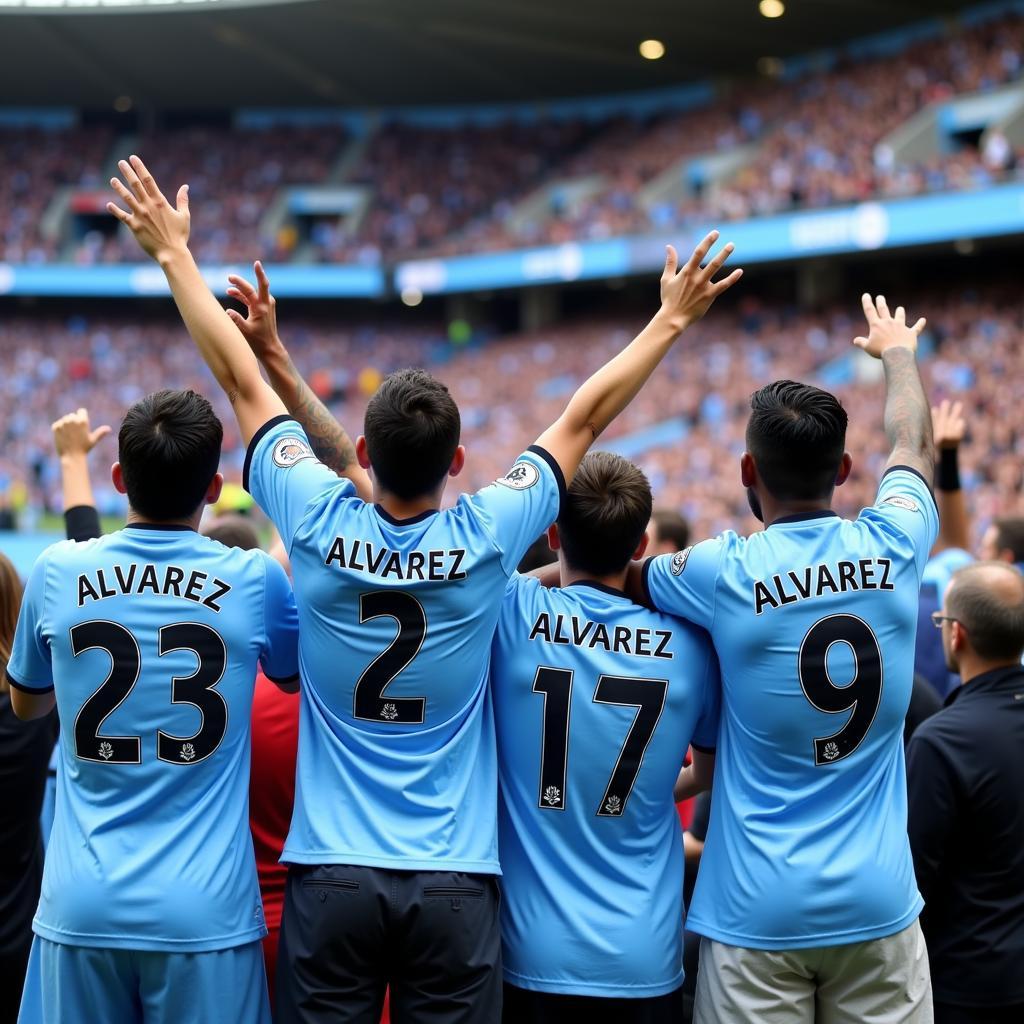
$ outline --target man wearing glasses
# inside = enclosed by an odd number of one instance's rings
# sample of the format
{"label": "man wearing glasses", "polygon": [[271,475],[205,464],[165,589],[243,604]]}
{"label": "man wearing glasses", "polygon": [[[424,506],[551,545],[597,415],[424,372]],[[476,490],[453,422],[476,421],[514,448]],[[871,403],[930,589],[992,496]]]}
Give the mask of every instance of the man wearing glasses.
{"label": "man wearing glasses", "polygon": [[918,728],[908,746],[909,834],[919,889],[927,902],[921,921],[929,948],[937,1024],[999,1023],[1024,1020],[1024,975],[1019,968],[1024,952],[1024,667],[1024,575],[1006,562],[981,562],[957,571],[946,590],[944,607],[931,616],[940,633],[948,668],[959,675],[962,685],[950,692],[943,709]]}

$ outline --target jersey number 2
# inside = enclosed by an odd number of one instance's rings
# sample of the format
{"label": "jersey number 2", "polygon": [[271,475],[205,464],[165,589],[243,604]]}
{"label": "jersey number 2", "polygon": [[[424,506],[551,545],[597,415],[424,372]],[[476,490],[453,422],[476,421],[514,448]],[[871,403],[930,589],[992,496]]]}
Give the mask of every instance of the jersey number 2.
{"label": "jersey number 2", "polygon": [[[107,620],[94,620],[73,626],[70,632],[72,650],[75,657],[93,648],[105,651],[111,659],[110,671],[104,682],[82,705],[74,724],[75,750],[79,758],[100,763],[121,764],[141,764],[141,738],[137,736],[109,736],[99,734],[103,723],[129,696],[138,681],[142,666],[139,645],[134,635],[122,625]],[[223,696],[214,689],[222,678],[227,660],[224,640],[214,629],[199,623],[177,623],[160,628],[158,653],[161,657],[179,650],[190,650],[197,656],[197,671],[189,676],[172,677],[170,703],[192,705],[201,712],[201,726],[193,736],[179,737],[157,730],[157,755],[160,760],[176,764],[198,763],[214,752],[223,740],[227,728],[228,710]]]}

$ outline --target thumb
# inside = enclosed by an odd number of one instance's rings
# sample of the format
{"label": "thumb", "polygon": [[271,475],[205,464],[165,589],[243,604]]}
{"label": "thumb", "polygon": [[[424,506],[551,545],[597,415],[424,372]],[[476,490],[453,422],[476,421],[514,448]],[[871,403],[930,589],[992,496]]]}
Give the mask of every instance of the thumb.
{"label": "thumb", "polygon": [[862,336],[858,336],[853,339],[853,344],[862,349],[866,349],[869,343],[868,338]]}
{"label": "thumb", "polygon": [[102,425],[91,432],[89,437],[90,445],[94,445],[107,436],[112,432],[112,428],[108,425]]}
{"label": "thumb", "polygon": [[668,278],[672,277],[676,272],[678,261],[678,257],[676,249],[670,244],[666,246],[666,257],[663,275]]}
{"label": "thumb", "polygon": [[226,310],[227,314],[237,326],[242,327],[246,322],[245,318],[236,310],[232,308]]}
{"label": "thumb", "polygon": [[189,188],[188,184],[183,184],[178,191],[176,201],[176,208],[179,213],[189,213]]}

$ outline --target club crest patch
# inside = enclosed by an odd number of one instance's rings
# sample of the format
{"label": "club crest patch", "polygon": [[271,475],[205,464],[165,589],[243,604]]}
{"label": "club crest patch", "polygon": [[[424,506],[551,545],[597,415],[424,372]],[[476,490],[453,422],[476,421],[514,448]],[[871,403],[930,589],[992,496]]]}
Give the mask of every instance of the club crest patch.
{"label": "club crest patch", "polygon": [[276,465],[286,469],[305,459],[314,457],[305,439],[296,436],[288,435],[275,443],[273,454],[273,460]]}
{"label": "club crest patch", "polygon": [[540,479],[539,471],[532,463],[525,461],[518,461],[504,477],[496,481],[499,484],[518,490],[525,490],[535,485]]}
{"label": "club crest patch", "polygon": [[888,504],[909,511],[914,512],[918,511],[918,506],[915,501],[907,497],[899,495],[893,495],[883,500],[882,504]]}
{"label": "club crest patch", "polygon": [[671,561],[671,571],[672,575],[677,576],[681,575],[685,568],[689,556],[693,546],[690,546],[685,549],[674,554]]}

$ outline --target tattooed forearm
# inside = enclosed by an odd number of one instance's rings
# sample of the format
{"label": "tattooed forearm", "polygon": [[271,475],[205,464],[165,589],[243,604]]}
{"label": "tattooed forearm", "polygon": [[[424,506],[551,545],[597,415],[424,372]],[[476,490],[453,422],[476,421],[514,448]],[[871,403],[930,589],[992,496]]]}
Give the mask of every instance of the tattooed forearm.
{"label": "tattooed forearm", "polygon": [[291,392],[285,400],[289,412],[303,427],[318,459],[338,474],[345,474],[356,458],[354,446],[349,436],[331,413],[309,387],[289,357],[287,367],[292,385]]}
{"label": "tattooed forearm", "polygon": [[934,470],[934,454],[931,412],[924,390],[914,353],[909,348],[895,347],[888,350],[882,355],[887,391],[884,420],[886,434],[891,448],[890,465],[903,464],[916,469],[930,481]]}

